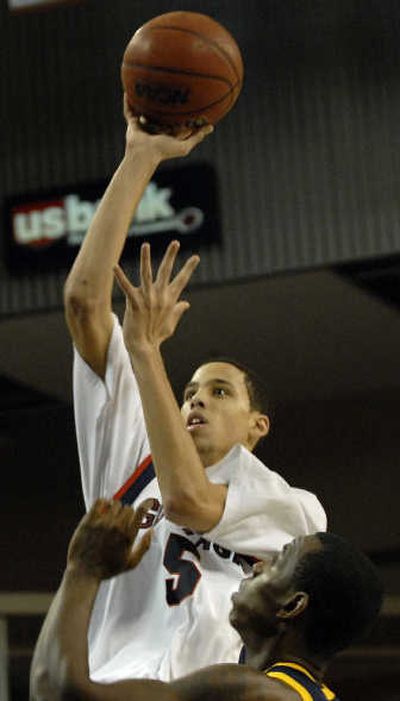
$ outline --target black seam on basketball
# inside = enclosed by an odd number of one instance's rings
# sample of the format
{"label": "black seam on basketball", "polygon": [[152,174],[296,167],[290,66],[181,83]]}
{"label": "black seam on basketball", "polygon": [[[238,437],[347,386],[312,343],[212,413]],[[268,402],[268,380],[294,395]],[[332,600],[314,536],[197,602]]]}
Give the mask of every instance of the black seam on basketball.
{"label": "black seam on basketball", "polygon": [[146,64],[128,62],[124,61],[123,63],[123,67],[134,68],[141,68],[152,71],[157,72],[164,72],[174,74],[182,74],[182,75],[198,77],[214,80],[217,80],[226,84],[231,88],[235,86],[228,79],[220,76],[189,71],[176,68],[169,68],[161,66],[153,66]]}
{"label": "black seam on basketball", "polygon": [[[179,111],[181,112],[173,111],[163,111],[151,108],[151,114],[155,114],[167,116],[171,115],[176,116],[194,115],[200,112],[216,105],[224,100],[232,94],[239,84],[239,81],[227,91],[224,95],[213,102],[201,107],[188,111]],[[135,107],[136,112],[139,113],[141,112]]]}
{"label": "black seam on basketball", "polygon": [[210,39],[206,36],[200,33],[193,30],[172,25],[162,25],[148,28],[149,31],[158,30],[170,30],[170,29],[194,35],[206,42],[219,51],[230,65],[234,72],[237,79],[238,83],[241,83],[241,80],[235,65],[228,53],[216,42]]}

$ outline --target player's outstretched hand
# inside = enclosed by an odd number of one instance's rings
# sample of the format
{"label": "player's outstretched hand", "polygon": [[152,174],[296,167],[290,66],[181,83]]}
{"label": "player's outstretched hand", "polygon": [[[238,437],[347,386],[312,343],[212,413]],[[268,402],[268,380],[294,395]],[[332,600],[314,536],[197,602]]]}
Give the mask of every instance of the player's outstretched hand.
{"label": "player's outstretched hand", "polygon": [[141,119],[144,127],[144,118],[138,118],[134,116],[127,102],[126,94],[124,92],[124,114],[127,124],[126,141],[127,149],[136,148],[144,148],[149,153],[156,163],[172,158],[183,157],[187,155],[207,136],[214,130],[214,126],[207,124],[196,129],[190,129],[182,130],[178,135],[174,136],[168,135],[164,133],[154,134],[150,134],[144,130],[141,126]]}
{"label": "player's outstretched hand", "polygon": [[179,241],[173,241],[169,245],[157,272],[156,278],[153,282],[150,245],[146,243],[141,246],[140,269],[140,287],[133,287],[119,265],[114,270],[117,281],[126,298],[126,307],[123,327],[125,343],[128,350],[132,357],[137,353],[160,347],[161,343],[173,334],[183,314],[190,306],[188,302],[179,299],[190,279],[200,260],[199,256],[193,255],[185,263],[175,277],[171,279],[172,271],[179,248]]}
{"label": "player's outstretched hand", "polygon": [[151,531],[146,531],[144,535],[139,542],[135,544],[140,526],[148,510],[153,505],[153,500],[145,500],[135,511],[129,506],[123,506],[119,501],[102,499],[98,499],[87,514],[82,519],[74,533],[70,542],[67,559],[67,567],[87,576],[100,580],[110,578],[136,567],[149,547],[151,540]]}

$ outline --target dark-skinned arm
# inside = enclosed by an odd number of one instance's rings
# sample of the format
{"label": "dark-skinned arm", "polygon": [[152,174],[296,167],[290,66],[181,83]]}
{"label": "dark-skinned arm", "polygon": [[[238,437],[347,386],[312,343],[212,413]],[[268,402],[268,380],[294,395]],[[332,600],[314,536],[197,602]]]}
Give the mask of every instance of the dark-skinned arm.
{"label": "dark-skinned arm", "polygon": [[99,499],[81,521],[71,540],[68,552],[67,565],[60,587],[47,615],[34,652],[31,670],[30,701],[252,701],[298,701],[278,682],[266,679],[264,675],[244,666],[226,664],[210,667],[169,684],[154,680],[123,680],[109,685],[90,681],[89,674],[87,636],[91,613],[100,583],[104,579],[119,575],[136,567],[149,547],[151,535],[149,530],[137,545],[134,544],[147,509],[151,507],[153,499],[142,503],[136,511],[116,501]]}
{"label": "dark-skinned arm", "polygon": [[90,681],[89,674],[87,637],[92,609],[101,581],[136,567],[150,544],[149,531],[132,551],[132,546],[146,510],[146,503],[135,512],[115,501],[98,500],[81,522],[74,534],[69,547],[67,565],[60,587],[51,605],[40,634],[34,653],[31,670],[30,701],[55,701],[59,699],[112,701],[147,701],[152,698],[162,701],[177,701],[176,693],[168,685],[151,680],[124,681],[109,685],[100,684]]}
{"label": "dark-skinned arm", "polygon": [[171,684],[178,693],[179,698],[192,701],[300,701],[297,693],[285,686],[279,681],[267,678],[264,674],[245,665],[231,664],[218,664],[201,670],[181,679],[175,681]]}
{"label": "dark-skinned arm", "polygon": [[91,612],[100,580],[68,567],[60,588],[49,611],[37,644],[32,665],[31,680],[31,701],[242,701],[295,701],[280,684],[245,666],[227,664],[210,667],[168,684],[154,680],[129,680],[108,684],[92,682],[89,678],[87,640],[87,633]]}

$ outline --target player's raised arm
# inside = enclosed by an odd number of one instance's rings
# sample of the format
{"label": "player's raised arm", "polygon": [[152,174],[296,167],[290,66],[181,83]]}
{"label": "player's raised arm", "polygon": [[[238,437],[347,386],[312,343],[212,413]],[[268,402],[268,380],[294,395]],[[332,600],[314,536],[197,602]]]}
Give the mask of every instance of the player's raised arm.
{"label": "player's raised arm", "polygon": [[235,665],[219,665],[193,674],[170,684],[150,679],[133,679],[104,684],[93,682],[89,676],[87,634],[92,609],[101,581],[119,575],[136,568],[148,549],[151,537],[150,531],[136,544],[139,529],[152,500],[143,501],[136,511],[115,501],[99,499],[81,521],[72,537],[68,551],[67,564],[61,584],[47,615],[35,648],[31,669],[30,688],[30,701],[56,701],[60,700],[91,701],[194,701],[206,698],[210,701],[250,701],[257,691],[257,698],[275,701],[285,701],[286,696],[264,695],[270,688],[273,693],[274,687],[263,676],[249,669]]}
{"label": "player's raised arm", "polygon": [[210,482],[193,441],[185,426],[168,378],[160,350],[160,344],[174,333],[179,321],[190,304],[179,299],[199,261],[198,256],[192,256],[172,280],[172,271],[179,247],[178,242],[174,241],[169,246],[153,282],[149,244],[143,244],[141,251],[141,287],[134,288],[119,267],[115,270],[118,283],[125,294],[127,302],[124,323],[124,336],[139,388],[153,460],[162,497],[164,510],[169,519],[199,532],[206,532],[218,523],[224,510],[227,486]]}
{"label": "player's raised arm", "polygon": [[[151,503],[143,502],[135,512],[115,501],[99,499],[81,521],[70,542],[66,567],[61,584],[47,615],[35,648],[31,669],[30,690],[30,701],[56,701],[60,700],[89,701],[193,701],[207,697],[211,701],[248,701],[254,691],[268,690],[268,685],[262,675],[236,665],[220,665],[196,673],[171,684],[149,679],[133,679],[104,684],[93,682],[89,676],[87,634],[92,609],[101,581],[124,573],[136,567],[145,554],[150,542],[149,530],[139,543],[135,544],[140,525]],[[281,697],[267,696],[273,701],[282,701]]]}
{"label": "player's raised arm", "polygon": [[125,154],[106,191],[97,210],[65,285],[65,308],[67,324],[79,353],[99,376],[104,376],[107,350],[112,328],[111,299],[113,280],[113,268],[119,260],[126,238],[130,222],[147,185],[160,162],[166,159],[187,155],[213,128],[204,127],[192,135],[183,134],[178,138],[161,134],[152,136],[142,131],[124,99],[124,112],[127,123]]}
{"label": "player's raised arm", "polygon": [[92,608],[101,581],[135,568],[144,555],[150,544],[150,531],[134,546],[140,525],[150,504],[143,503],[135,512],[129,507],[123,507],[119,502],[99,499],[81,521],[70,542],[67,563],[62,582],[48,613],[35,648],[31,670],[30,701],[53,701],[57,699],[92,699],[120,701],[127,699],[146,700],[150,697],[164,701],[174,701],[177,697],[167,685],[155,681],[120,682],[114,685],[102,685],[91,682],[89,676],[87,634]]}

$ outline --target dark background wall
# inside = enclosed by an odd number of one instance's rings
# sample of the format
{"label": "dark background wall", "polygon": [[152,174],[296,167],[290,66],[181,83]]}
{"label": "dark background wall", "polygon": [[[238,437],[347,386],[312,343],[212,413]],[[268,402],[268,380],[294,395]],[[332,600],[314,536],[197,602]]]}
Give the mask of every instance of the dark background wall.
{"label": "dark background wall", "polygon": [[[222,243],[201,249],[202,262],[191,292],[192,311],[164,353],[177,392],[195,365],[210,354],[232,354],[255,368],[268,384],[276,406],[272,433],[258,454],[292,482],[317,491],[327,508],[331,528],[349,537],[375,557],[390,595],[400,595],[400,557],[398,440],[400,324],[397,262],[400,249],[399,205],[400,7],[396,0],[231,0],[182,2],[118,0],[89,0],[40,14],[10,16],[3,1],[0,10],[2,132],[0,198],[110,176],[122,152],[124,128],[120,107],[119,65],[124,46],[135,28],[155,14],[173,9],[190,9],[210,13],[228,26],[242,47],[246,69],[245,89],[234,111],[190,159],[211,162],[217,170],[222,218]],[[83,510],[72,415],[70,378],[71,350],[61,313],[62,287],[66,271],[43,275],[10,276],[0,253],[0,458],[3,479],[0,495],[0,590],[54,590],[60,578],[69,536]],[[398,685],[390,674],[399,662],[398,618],[382,620],[365,650],[338,662],[332,673],[345,701],[361,698],[390,701],[398,698]],[[41,621],[14,620],[9,624],[13,656],[13,699],[26,698],[26,677],[31,647]],[[372,286],[371,279],[389,260],[390,265]],[[1,225],[0,251],[7,232]]]}
{"label": "dark background wall", "polygon": [[[119,65],[128,38],[142,22],[163,11],[185,8],[210,13],[228,26],[242,47],[246,70],[244,90],[233,114],[220,125],[217,137],[207,142],[191,159],[203,158],[215,165],[219,173],[223,228],[222,245],[203,251],[206,264],[199,273],[199,283],[227,281],[250,276],[392,253],[399,250],[400,238],[397,187],[399,176],[398,140],[399,106],[399,32],[400,8],[396,0],[303,0],[249,0],[209,0],[171,3],[164,0],[88,0],[80,4],[29,15],[8,15],[4,1],[0,9],[0,25],[3,120],[2,127],[3,195],[10,195],[105,177],[111,173],[122,150],[123,126],[120,110],[121,95]],[[10,313],[59,305],[62,274],[16,281],[2,271],[0,312]]]}

